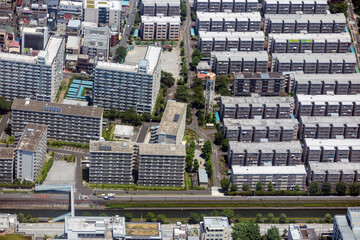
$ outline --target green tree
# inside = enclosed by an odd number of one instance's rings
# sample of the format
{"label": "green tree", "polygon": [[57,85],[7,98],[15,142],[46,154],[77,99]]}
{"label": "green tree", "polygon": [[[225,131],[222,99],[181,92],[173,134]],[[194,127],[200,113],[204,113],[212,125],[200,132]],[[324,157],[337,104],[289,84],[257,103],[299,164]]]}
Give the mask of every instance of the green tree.
{"label": "green tree", "polygon": [[346,195],[347,187],[346,183],[342,181],[339,181],[336,185],[336,189],[335,189],[337,193],[337,195],[342,196]]}
{"label": "green tree", "polygon": [[185,54],[185,48],[183,47],[181,47],[181,51],[180,56],[184,56]]}
{"label": "green tree", "polygon": [[297,184],[294,188],[295,191],[300,191],[300,188]]}
{"label": "green tree", "polygon": [[231,222],[235,215],[233,210],[232,209],[228,209],[224,208],[221,212],[220,215],[223,216],[227,217],[229,222]]}
{"label": "green tree", "polygon": [[18,213],[17,216],[17,218],[20,222],[23,221],[24,217],[24,214],[22,213]]}
{"label": "green tree", "polygon": [[258,181],[256,185],[256,191],[262,191],[263,190],[263,186],[261,181]]}
{"label": "green tree", "polygon": [[221,145],[222,151],[227,152],[228,151],[229,143],[229,138],[228,140],[227,138],[223,140]]}
{"label": "green tree", "polygon": [[287,219],[286,214],[282,213],[279,217],[279,222],[281,223],[285,223],[286,221],[286,217]]}
{"label": "green tree", "polygon": [[267,217],[266,221],[270,223],[272,223],[274,220],[274,214],[270,213],[267,215]]}
{"label": "green tree", "polygon": [[339,3],[331,3],[330,5],[330,9],[331,13],[342,13],[346,14],[347,13],[348,5],[346,2],[343,2]]}
{"label": "green tree", "polygon": [[242,189],[244,191],[249,191],[250,188],[249,187],[247,184],[243,184]]}
{"label": "green tree", "polygon": [[237,192],[238,188],[239,187],[235,184],[232,184],[230,190],[232,192]]}
{"label": "green tree", "polygon": [[220,215],[218,211],[216,209],[214,210],[210,213],[210,216],[219,216]]}
{"label": "green tree", "polygon": [[231,82],[228,76],[218,75],[216,78],[215,85],[215,89],[216,93],[221,95],[224,96],[231,96],[231,93],[229,89],[229,83]]}
{"label": "green tree", "polygon": [[328,213],[324,216],[324,219],[326,223],[331,223],[332,221],[332,215]]}
{"label": "green tree", "polygon": [[355,182],[351,184],[350,183],[349,189],[350,195],[353,196],[359,196],[360,192],[360,184],[356,182]]}
{"label": "green tree", "polygon": [[182,1],[181,4],[181,21],[184,21],[186,19],[187,15],[187,6],[185,1]]}
{"label": "green tree", "polygon": [[198,57],[194,57],[193,59],[192,57],[191,65],[192,67],[196,67],[199,63],[200,62],[200,58]]}
{"label": "green tree", "polygon": [[227,192],[230,186],[230,180],[225,178],[224,178],[220,181],[222,189],[226,192]]}
{"label": "green tree", "polygon": [[232,234],[232,238],[235,240],[260,240],[261,238],[260,229],[259,225],[252,222],[240,222],[234,224]]}
{"label": "green tree", "polygon": [[165,214],[158,214],[156,220],[156,221],[161,223],[162,224],[163,224],[166,218]]}
{"label": "green tree", "polygon": [[153,222],[155,217],[155,214],[152,212],[148,212],[146,216],[146,222]]}
{"label": "green tree", "polygon": [[126,213],[125,216],[125,221],[127,222],[131,222],[131,221],[133,217],[132,213]]}
{"label": "green tree", "polygon": [[264,236],[263,240],[281,240],[281,235],[280,237],[279,229],[276,227],[272,227],[270,228],[269,228]]}
{"label": "green tree", "polygon": [[191,56],[193,58],[197,57],[201,59],[202,58],[202,54],[200,50],[197,48],[195,48]]}
{"label": "green tree", "polygon": [[11,110],[12,102],[13,101],[7,101],[2,97],[0,97],[0,114],[3,114],[9,112]]}
{"label": "green tree", "polygon": [[218,131],[215,135],[215,144],[218,145],[222,144],[222,143],[225,138],[223,133],[221,132],[223,131]]}
{"label": "green tree", "polygon": [[195,213],[191,212],[193,213],[190,213],[189,224],[196,224],[200,222],[200,218],[199,214]]}
{"label": "green tree", "polygon": [[207,140],[204,144],[202,148],[202,151],[205,155],[213,153],[212,152],[212,146],[210,140]]}
{"label": "green tree", "polygon": [[176,101],[181,102],[187,103],[190,97],[190,92],[189,87],[185,85],[180,85],[182,86],[178,86],[176,90],[175,97]]}
{"label": "green tree", "polygon": [[273,185],[271,180],[268,185],[268,191],[273,191]]}
{"label": "green tree", "polygon": [[121,46],[116,49],[116,53],[115,53],[118,59],[118,62],[123,62],[121,61],[125,58],[126,54],[126,48],[122,46]]}
{"label": "green tree", "polygon": [[322,182],[321,191],[323,195],[330,195],[331,193],[331,189],[332,187],[330,183],[328,182],[324,182],[323,184]]}
{"label": "green tree", "polygon": [[198,172],[199,166],[200,166],[199,163],[198,159],[194,159],[193,170],[193,172]]}
{"label": "green tree", "polygon": [[141,118],[139,114],[137,114],[137,113],[134,109],[130,108],[126,110],[125,111],[123,115],[122,120],[125,123],[137,126],[141,125]]}
{"label": "green tree", "polygon": [[319,186],[318,182],[313,181],[313,182],[310,183],[309,188],[309,194],[312,195],[318,195],[319,191]]}
{"label": "green tree", "polygon": [[263,216],[261,215],[263,214],[260,213],[256,214],[256,219],[254,220],[258,223],[261,223],[262,221]]}
{"label": "green tree", "polygon": [[108,216],[107,213],[100,213],[99,215],[100,217],[104,217]]}
{"label": "green tree", "polygon": [[186,155],[185,162],[186,160],[186,170],[187,172],[191,172],[193,168],[193,159],[191,155]]}
{"label": "green tree", "polygon": [[173,86],[175,82],[175,78],[174,78],[172,73],[164,72],[166,71],[161,71],[161,83],[167,86],[167,87],[171,87]]}

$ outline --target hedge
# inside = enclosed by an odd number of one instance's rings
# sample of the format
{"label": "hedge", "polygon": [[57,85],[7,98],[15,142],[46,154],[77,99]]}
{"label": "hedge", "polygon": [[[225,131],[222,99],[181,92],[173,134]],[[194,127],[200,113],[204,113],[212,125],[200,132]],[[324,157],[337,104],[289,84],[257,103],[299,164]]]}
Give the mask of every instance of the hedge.
{"label": "hedge", "polygon": [[89,148],[89,144],[79,143],[68,142],[60,141],[56,141],[48,140],[47,143],[48,147],[56,147],[54,148],[65,146],[75,147],[79,148],[83,148],[87,149]]}
{"label": "hedge", "polygon": [[114,189],[133,190],[145,190],[162,191],[166,190],[177,191],[181,191],[185,189],[182,187],[161,187],[143,186],[139,186],[135,184],[126,185],[116,184],[90,184],[88,185],[92,188],[109,189]]}

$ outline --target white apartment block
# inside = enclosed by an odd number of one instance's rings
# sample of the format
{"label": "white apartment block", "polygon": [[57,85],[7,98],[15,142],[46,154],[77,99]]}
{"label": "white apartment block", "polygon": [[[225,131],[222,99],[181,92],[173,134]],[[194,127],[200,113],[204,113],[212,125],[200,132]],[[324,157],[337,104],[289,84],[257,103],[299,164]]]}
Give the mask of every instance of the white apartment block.
{"label": "white apartment block", "polygon": [[140,61],[138,65],[121,64],[105,62],[98,62],[95,68],[93,80],[94,82],[94,103],[97,105],[109,110],[113,108],[120,111],[124,111],[131,108],[140,113],[152,113],[160,87],[161,67],[161,48],[159,47],[149,46],[144,58]]}
{"label": "white apartment block", "polygon": [[83,21],[88,22],[92,22],[97,24],[100,26],[114,26],[119,31],[121,27],[121,20],[122,8],[121,1],[113,0],[83,0]]}
{"label": "white apartment block", "polygon": [[54,37],[50,37],[45,49],[46,50],[39,51],[38,56],[28,56],[5,53],[0,53],[0,96],[8,100],[12,100],[16,98],[29,98],[33,100],[53,102],[55,98],[63,77],[65,40],[62,38]]}
{"label": "white apartment block", "polygon": [[58,7],[58,13],[64,13],[64,14],[68,13],[76,16],[80,18],[82,16],[83,8],[83,3],[81,2],[77,2],[65,0],[61,0]]}
{"label": "white apartment block", "polygon": [[204,217],[202,222],[200,222],[200,226],[201,240],[211,240],[215,239],[222,240],[227,240],[230,238],[231,228],[227,217]]}
{"label": "white apartment block", "polygon": [[159,39],[164,39],[175,40],[179,39],[180,35],[180,31],[181,21],[179,16],[142,16],[141,19],[141,33],[142,39],[146,40]]}
{"label": "white apartment block", "polygon": [[274,190],[293,190],[296,185],[298,185],[302,191],[305,186],[306,178],[307,174],[304,165],[286,166],[246,166],[232,165],[231,182],[237,185],[240,190],[244,184],[249,186],[250,190],[255,190],[258,182],[261,181],[263,186],[263,189],[266,190],[269,182],[273,182]]}
{"label": "white apartment block", "polygon": [[28,123],[18,143],[15,151],[16,159],[16,178],[22,181],[24,180],[32,182],[36,180],[37,177],[46,158],[47,148],[47,129],[46,125]]}

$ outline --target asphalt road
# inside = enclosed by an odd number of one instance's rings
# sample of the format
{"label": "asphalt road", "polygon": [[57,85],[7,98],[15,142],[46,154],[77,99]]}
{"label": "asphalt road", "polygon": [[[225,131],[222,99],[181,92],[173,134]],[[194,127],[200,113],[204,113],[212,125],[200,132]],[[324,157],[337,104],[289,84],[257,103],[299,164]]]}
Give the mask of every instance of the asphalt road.
{"label": "asphalt road", "polygon": [[138,0],[132,0],[131,3],[129,15],[127,19],[125,29],[123,32],[123,34],[119,44],[119,46],[127,47],[127,44],[128,38],[130,34],[131,28],[133,27],[136,13],[137,9]]}
{"label": "asphalt road", "polygon": [[347,0],[346,2],[348,3],[348,15],[347,13],[348,27],[350,32],[353,38],[353,46],[357,56],[358,64],[359,66],[360,57],[359,55],[360,51],[360,47],[359,43],[360,41],[359,34],[359,30],[357,24],[358,19],[357,21],[358,16],[356,15],[354,11],[354,7],[351,0]]}

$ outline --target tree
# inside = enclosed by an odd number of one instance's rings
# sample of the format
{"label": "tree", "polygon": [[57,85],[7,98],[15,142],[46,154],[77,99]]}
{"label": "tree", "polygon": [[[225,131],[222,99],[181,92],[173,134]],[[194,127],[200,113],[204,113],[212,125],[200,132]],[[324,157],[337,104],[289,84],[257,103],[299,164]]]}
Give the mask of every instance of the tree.
{"label": "tree", "polygon": [[180,85],[182,86],[178,86],[176,90],[175,97],[176,101],[181,102],[187,103],[190,97],[190,94],[189,87],[184,85]]}
{"label": "tree", "polygon": [[24,218],[24,214],[22,213],[18,213],[17,215],[17,219],[20,221],[22,221]]}
{"label": "tree", "polygon": [[332,215],[328,213],[324,216],[324,219],[326,223],[331,223],[332,221]]}
{"label": "tree", "polygon": [[309,194],[312,195],[317,195],[319,192],[319,186],[318,182],[313,181],[313,182],[310,183],[309,188]]}
{"label": "tree", "polygon": [[116,53],[115,53],[118,59],[118,62],[122,62],[123,58],[125,58],[126,54],[126,48],[122,46],[121,46],[116,49]]}
{"label": "tree", "polygon": [[250,188],[249,187],[247,184],[245,184],[242,186],[242,190],[245,191],[249,191]]}
{"label": "tree", "polygon": [[263,186],[261,181],[258,181],[256,185],[256,191],[262,191],[263,190]]}
{"label": "tree", "polygon": [[175,82],[175,78],[174,78],[172,73],[164,72],[166,71],[161,71],[161,83],[167,86],[167,87],[171,87],[173,86]]}
{"label": "tree", "polygon": [[190,213],[189,223],[192,224],[194,224],[199,223],[200,219],[199,214],[195,213],[191,212],[193,213]]}
{"label": "tree", "polygon": [[235,240],[260,240],[261,238],[260,229],[259,225],[252,222],[238,222],[240,223],[235,223],[234,227],[233,225],[232,238]]}
{"label": "tree", "polygon": [[152,212],[148,212],[146,216],[146,222],[153,222],[154,218],[155,218],[155,214]]}
{"label": "tree", "polygon": [[130,108],[126,110],[123,115],[122,120],[124,123],[131,124],[136,126],[141,125],[141,118],[134,109]]}
{"label": "tree", "polygon": [[187,6],[184,0],[183,2],[182,0],[181,5],[181,21],[184,21],[186,19],[187,13]]}
{"label": "tree", "polygon": [[127,222],[131,222],[131,220],[133,217],[132,213],[126,213],[125,216],[125,221]]}
{"label": "tree", "polygon": [[164,221],[166,218],[165,214],[158,214],[157,217],[156,221],[161,223],[162,225],[164,222]]}
{"label": "tree", "polygon": [[187,172],[191,172],[193,168],[193,156],[189,155],[186,155],[185,162],[186,160],[186,170]]}
{"label": "tree", "polygon": [[330,195],[332,186],[331,185],[329,182],[324,182],[323,184],[322,182],[321,191],[323,195]]}
{"label": "tree", "polygon": [[270,228],[269,228],[264,236],[263,240],[281,240],[281,235],[280,237],[279,229],[276,227],[272,227]]}
{"label": "tree", "polygon": [[263,214],[259,213],[257,214],[256,215],[256,221],[257,223],[261,223],[262,221],[263,216],[261,215]]}
{"label": "tree", "polygon": [[195,48],[191,56],[193,58],[197,57],[201,59],[202,58],[202,54],[200,50],[197,48]]}
{"label": "tree", "polygon": [[223,133],[221,132],[223,131],[218,131],[215,135],[215,144],[218,145],[222,144],[222,143],[225,138]]}
{"label": "tree", "polygon": [[279,222],[281,223],[285,223],[286,221],[286,217],[287,219],[286,214],[282,213],[279,217]]}
{"label": "tree", "polygon": [[230,190],[232,192],[236,192],[238,190],[238,186],[236,184],[232,184]]}
{"label": "tree", "polygon": [[11,101],[7,101],[2,97],[0,97],[0,113],[6,113],[10,111],[11,109],[12,103]]}
{"label": "tree", "polygon": [[231,222],[231,221],[234,217],[235,215],[233,210],[231,209],[223,209],[220,214],[222,216],[224,216],[228,218],[229,222]]}
{"label": "tree", "polygon": [[294,188],[295,191],[300,191],[300,188],[297,184]]}
{"label": "tree", "polygon": [[270,213],[267,215],[267,217],[266,221],[270,223],[272,223],[274,220],[274,214]]}
{"label": "tree", "polygon": [[219,216],[220,215],[218,211],[216,209],[214,210],[210,213],[210,216]]}
{"label": "tree", "polygon": [[196,67],[200,61],[200,58],[198,57],[194,57],[193,59],[192,57],[191,65],[192,67]]}
{"label": "tree", "polygon": [[337,193],[337,195],[342,196],[346,195],[347,187],[346,183],[342,181],[339,181],[336,185],[336,189],[335,189]]}
{"label": "tree", "polygon": [[268,191],[273,191],[273,185],[271,180],[268,185]]}
{"label": "tree", "polygon": [[331,13],[342,13],[346,14],[347,13],[348,5],[346,2],[343,2],[339,3],[331,3],[330,5],[330,9]]}
{"label": "tree", "polygon": [[216,93],[221,95],[224,96],[231,96],[231,93],[229,89],[229,84],[230,80],[227,76],[223,76],[219,75],[216,78],[215,85],[215,89]]}
{"label": "tree", "polygon": [[221,186],[224,191],[227,192],[230,186],[230,180],[225,178],[223,178],[220,183],[221,183]]}
{"label": "tree", "polygon": [[212,146],[210,140],[207,140],[204,144],[202,148],[202,151],[205,155],[213,153],[212,152]]}
{"label": "tree", "polygon": [[229,143],[229,138],[228,140],[227,138],[223,140],[221,145],[222,151],[227,152],[228,151]]}
{"label": "tree", "polygon": [[198,171],[200,166],[199,161],[200,160],[194,159],[194,161],[193,172],[197,172]]}
{"label": "tree", "polygon": [[359,196],[360,192],[360,184],[356,182],[355,182],[351,184],[350,183],[349,189],[350,195],[353,196]]}

